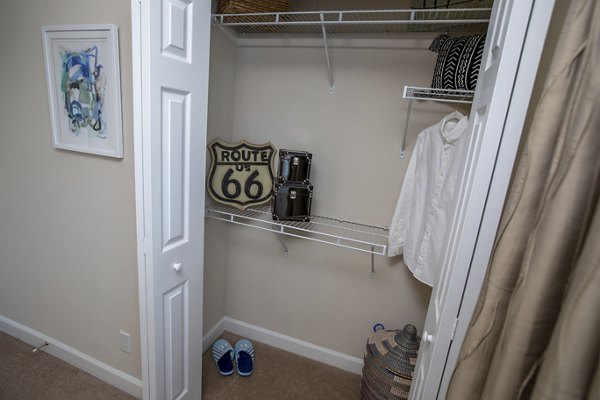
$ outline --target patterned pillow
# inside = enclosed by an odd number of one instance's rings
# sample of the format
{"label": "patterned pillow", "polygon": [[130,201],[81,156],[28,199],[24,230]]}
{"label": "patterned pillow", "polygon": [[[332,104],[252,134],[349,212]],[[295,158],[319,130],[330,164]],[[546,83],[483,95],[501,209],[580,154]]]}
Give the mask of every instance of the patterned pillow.
{"label": "patterned pillow", "polygon": [[438,53],[437,61],[435,66],[432,84],[432,88],[452,89],[475,90],[485,43],[485,34],[457,37],[453,37],[443,34],[434,39],[429,49]]}

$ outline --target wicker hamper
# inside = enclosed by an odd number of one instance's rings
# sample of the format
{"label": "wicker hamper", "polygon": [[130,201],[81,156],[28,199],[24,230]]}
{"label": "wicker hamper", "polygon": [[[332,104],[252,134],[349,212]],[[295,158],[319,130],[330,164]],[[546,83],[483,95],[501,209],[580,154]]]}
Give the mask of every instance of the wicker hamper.
{"label": "wicker hamper", "polygon": [[289,0],[219,0],[218,13],[223,14],[255,13],[284,12],[289,11]]}
{"label": "wicker hamper", "polygon": [[361,385],[362,400],[401,400],[408,399],[409,392],[418,351],[420,339],[417,335],[417,329],[413,325],[407,324],[402,330],[388,331],[383,330],[375,332],[368,340],[366,348]]}

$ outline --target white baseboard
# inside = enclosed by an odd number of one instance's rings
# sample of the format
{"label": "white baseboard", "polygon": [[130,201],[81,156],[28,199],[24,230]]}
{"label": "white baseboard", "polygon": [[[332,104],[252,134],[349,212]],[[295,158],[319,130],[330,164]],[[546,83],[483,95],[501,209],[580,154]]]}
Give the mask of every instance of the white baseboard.
{"label": "white baseboard", "polygon": [[56,357],[129,394],[140,399],[142,398],[142,381],[127,374],[96,359],[73,348],[59,341],[1,315],[0,316],[0,330],[29,344],[36,347],[47,341],[49,345],[43,348],[43,351]]}
{"label": "white baseboard", "polygon": [[203,353],[207,351],[215,340],[224,332],[225,328],[225,319],[228,317],[224,317],[216,324],[205,334],[203,338],[202,349]]}
{"label": "white baseboard", "polygon": [[255,340],[310,359],[314,360],[357,374],[361,374],[363,363],[362,359],[339,352],[298,339],[238,320],[227,317],[225,317],[209,332],[220,332],[215,338],[224,330],[249,339]]}

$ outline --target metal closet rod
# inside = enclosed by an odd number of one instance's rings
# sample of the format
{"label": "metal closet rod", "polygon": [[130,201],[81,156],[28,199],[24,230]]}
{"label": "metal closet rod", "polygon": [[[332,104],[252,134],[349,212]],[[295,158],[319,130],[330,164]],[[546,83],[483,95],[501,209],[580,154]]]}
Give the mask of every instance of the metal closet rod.
{"label": "metal closet rod", "polygon": [[404,86],[403,98],[408,99],[406,120],[401,145],[400,158],[404,158],[405,152],[405,146],[413,100],[425,100],[442,102],[461,103],[472,104],[475,91],[454,89],[443,89],[422,87]]}

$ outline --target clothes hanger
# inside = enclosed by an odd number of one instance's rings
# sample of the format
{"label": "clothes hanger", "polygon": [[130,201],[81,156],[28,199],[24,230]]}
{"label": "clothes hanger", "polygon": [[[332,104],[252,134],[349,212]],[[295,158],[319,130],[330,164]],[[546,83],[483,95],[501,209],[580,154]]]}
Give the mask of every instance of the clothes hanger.
{"label": "clothes hanger", "polygon": [[457,110],[456,110],[446,116],[445,118],[444,127],[447,123],[452,122],[457,123],[465,116]]}

